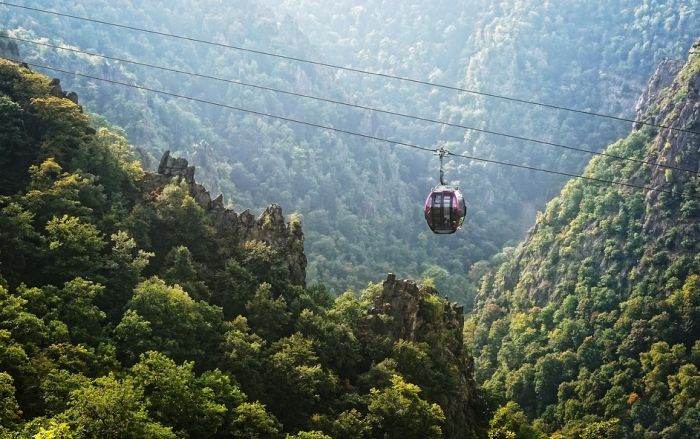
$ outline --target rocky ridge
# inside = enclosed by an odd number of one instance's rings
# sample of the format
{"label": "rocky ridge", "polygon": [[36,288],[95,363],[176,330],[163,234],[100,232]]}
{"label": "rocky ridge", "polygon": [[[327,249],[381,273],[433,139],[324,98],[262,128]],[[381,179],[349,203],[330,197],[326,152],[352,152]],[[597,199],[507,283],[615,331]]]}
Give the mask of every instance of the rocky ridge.
{"label": "rocky ridge", "polygon": [[233,209],[225,208],[222,194],[213,199],[207,189],[195,181],[195,167],[189,165],[186,159],[173,157],[167,150],[160,160],[157,172],[146,172],[143,182],[145,193],[155,196],[174,179],[185,182],[189,189],[190,194],[207,215],[216,233],[217,239],[239,245],[249,241],[261,241],[271,245],[285,255],[292,280],[297,285],[305,286],[305,272],[307,261],[304,251],[304,235],[299,221],[286,222],[281,207],[275,204],[269,205],[257,219],[248,209],[238,214]]}
{"label": "rocky ridge", "polygon": [[442,299],[435,288],[417,285],[414,281],[398,279],[394,274],[389,274],[382,286],[382,291],[374,299],[372,309],[366,319],[367,326],[375,333],[387,336],[393,343],[401,339],[416,343],[427,343],[435,360],[448,365],[449,387],[436,401],[442,408],[446,417],[446,423],[443,429],[444,436],[448,438],[477,438],[486,429],[482,422],[486,419],[483,403],[478,393],[474,379],[474,360],[465,350],[463,340],[464,314],[462,305]]}

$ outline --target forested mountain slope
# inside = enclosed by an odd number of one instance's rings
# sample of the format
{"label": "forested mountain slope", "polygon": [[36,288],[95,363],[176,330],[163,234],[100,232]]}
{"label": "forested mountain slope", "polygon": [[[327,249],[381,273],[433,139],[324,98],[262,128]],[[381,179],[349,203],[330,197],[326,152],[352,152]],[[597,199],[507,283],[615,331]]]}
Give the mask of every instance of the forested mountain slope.
{"label": "forested mountain slope", "polygon": [[[391,269],[402,275],[434,277],[441,290],[468,303],[480,270],[467,274],[473,262],[491,257],[506,243],[520,238],[532,221],[535,210],[559,190],[562,180],[462,161],[449,163],[447,178],[462,185],[471,208],[467,228],[455,237],[435,237],[426,232],[420,209],[423,198],[437,178],[436,160],[427,154],[272,120],[62,75],[64,85],[79,92],[85,107],[123,128],[153,169],[164,150],[188,157],[213,193],[222,192],[236,207],[259,209],[276,201],[302,214],[308,239],[309,280],[326,282],[337,294],[350,286],[359,288]],[[655,64],[664,56],[683,54],[697,35],[698,0],[666,2],[619,0],[611,2],[468,1],[464,2],[414,0],[405,2],[303,1],[236,2],[175,0],[63,2],[31,1],[33,6],[275,52],[580,108],[630,116],[629,109]],[[596,150],[624,133],[626,125],[493,101],[430,88],[251,55],[4,7],[2,26],[15,36],[65,43],[81,49],[290,90]],[[188,77],[20,43],[23,59],[224,103],[432,147],[444,144],[453,151],[577,172],[590,157],[435,125]]]}
{"label": "forested mountain slope", "polygon": [[[482,279],[476,310],[466,329],[476,359],[477,381],[498,398],[517,402],[525,413],[547,432],[559,432],[555,437],[686,438],[699,436],[700,390],[700,334],[698,327],[700,304],[700,135],[679,131],[636,127],[632,134],[608,147],[608,152],[645,161],[671,164],[691,171],[685,172],[601,157],[592,160],[584,172],[588,177],[623,180],[675,193],[670,194],[574,180],[567,183],[559,196],[549,202],[525,242],[508,254],[506,262]],[[668,60],[660,66],[638,106],[639,118],[679,129],[700,131],[700,40],[692,48],[686,64]],[[518,408],[511,403],[505,410],[515,415]]]}
{"label": "forested mountain slope", "polygon": [[195,170],[184,160],[164,154],[155,173],[143,172],[125,138],[110,130],[91,126],[74,93],[65,93],[58,82],[0,58],[0,438],[337,438],[483,438],[488,414],[473,380],[473,363],[462,345],[463,308],[442,299],[434,288],[390,277],[382,284],[371,285],[358,297],[349,292],[334,299],[323,286],[305,287],[304,236],[297,216],[285,222],[279,206],[269,206],[257,220],[250,212],[235,213],[194,180]]}

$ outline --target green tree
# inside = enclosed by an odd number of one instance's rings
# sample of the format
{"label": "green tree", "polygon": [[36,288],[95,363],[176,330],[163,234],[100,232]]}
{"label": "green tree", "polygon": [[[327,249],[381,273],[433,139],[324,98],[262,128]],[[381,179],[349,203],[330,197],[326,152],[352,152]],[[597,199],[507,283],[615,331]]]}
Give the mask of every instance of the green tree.
{"label": "green tree", "polygon": [[99,273],[103,267],[103,258],[102,251],[106,244],[100,232],[95,225],[83,222],[78,218],[65,215],[60,218],[55,217],[47,223],[46,228],[49,246],[47,255],[52,262],[51,266],[46,268],[50,279],[57,281],[64,281],[78,277],[82,277],[91,280],[97,280]]}
{"label": "green tree", "polygon": [[201,275],[203,268],[194,262],[191,253],[187,247],[183,246],[179,246],[172,249],[169,253],[164,264],[162,277],[164,281],[170,284],[179,284],[194,300],[205,300],[209,299],[209,290]]}
{"label": "green tree", "polygon": [[55,314],[55,318],[67,324],[72,342],[78,343],[82,342],[96,345],[102,338],[102,322],[107,315],[95,305],[96,299],[104,294],[104,286],[79,277],[65,283],[62,289],[49,286],[43,288],[43,295],[49,300],[53,300],[50,306]]}
{"label": "green tree", "polygon": [[110,293],[99,298],[98,303],[107,313],[111,320],[115,320],[120,316],[134,289],[138,283],[143,280],[142,273],[154,254],[137,248],[135,240],[124,230],[111,235],[111,240],[113,244],[111,253],[106,260],[107,283]]}
{"label": "green tree", "polygon": [[22,131],[22,109],[20,105],[1,93],[0,95],[0,195],[11,195],[23,188],[27,178],[27,171],[36,153],[28,146],[26,138]]}
{"label": "green tree", "polygon": [[327,435],[320,431],[301,431],[296,434],[292,435],[287,434],[286,439],[333,439]]}
{"label": "green tree", "polygon": [[510,401],[497,409],[489,423],[488,435],[489,439],[546,439],[547,436],[541,431],[530,425],[525,414],[517,403]]}
{"label": "green tree", "polygon": [[95,379],[89,386],[83,387],[71,393],[69,408],[58,419],[64,419],[78,432],[81,437],[97,437],[109,439],[154,437],[152,438],[176,438],[170,429],[153,421],[149,418],[143,393],[131,379],[118,380],[112,375]]}
{"label": "green tree", "polygon": [[313,412],[323,410],[324,406],[323,402],[326,398],[330,398],[336,386],[336,378],[331,372],[323,369],[313,348],[313,342],[298,332],[288,337],[278,340],[270,346],[264,366],[267,384],[264,402],[280,420],[288,431],[303,427]]}
{"label": "green tree", "polygon": [[21,281],[29,283],[30,279],[25,279],[24,273],[37,262],[37,257],[42,243],[40,234],[35,231],[33,227],[34,215],[19,204],[6,197],[0,197],[0,271],[10,286],[17,287]]}
{"label": "green tree", "polygon": [[420,388],[413,384],[405,382],[399,375],[394,375],[391,379],[391,385],[381,390],[374,388],[370,390],[370,396],[368,406],[368,418],[373,428],[374,436],[391,439],[431,438],[437,439],[442,437],[441,425],[446,420],[443,411],[437,404],[431,404],[420,398]]}
{"label": "green tree", "polygon": [[275,439],[280,437],[282,426],[273,415],[267,412],[264,405],[257,401],[252,403],[246,402],[240,404],[234,409],[232,422],[230,430],[234,437],[244,439]]}
{"label": "green tree", "polygon": [[229,258],[226,262],[223,268],[217,271],[214,276],[214,285],[212,295],[212,301],[223,308],[224,315],[228,319],[244,314],[245,310],[245,306],[253,297],[256,291],[258,284],[252,274],[247,270],[234,258]]}
{"label": "green tree", "polygon": [[268,341],[272,341],[281,337],[284,333],[290,319],[290,315],[287,310],[287,304],[282,295],[273,300],[271,285],[267,283],[261,283],[257,289],[254,296],[246,305],[247,316],[251,327],[255,332]]}
{"label": "green tree", "polygon": [[245,317],[239,315],[232,323],[232,328],[224,334],[221,347],[222,357],[220,364],[222,369],[230,374],[238,380],[246,394],[253,399],[260,399],[264,394],[263,363],[263,350],[266,345],[266,341],[256,334],[252,332],[248,325]]}
{"label": "green tree", "polygon": [[[232,407],[241,403],[244,399],[244,395],[228,381],[227,377],[221,375],[222,382],[217,384],[211,372],[198,378],[193,372],[194,362],[185,362],[179,366],[164,354],[152,351],[142,355],[139,362],[131,368],[135,384],[143,390],[149,412],[154,419],[165,425],[172,426],[175,431],[190,437],[210,437],[222,428],[228,410],[227,403]],[[209,380],[214,387],[207,386]]]}
{"label": "green tree", "polygon": [[164,188],[155,201],[154,205],[157,222],[153,228],[152,241],[156,247],[156,265],[159,267],[171,249],[180,246],[186,246],[192,254],[194,259],[200,261],[206,261],[213,258],[216,253],[211,246],[213,242],[212,230],[204,211],[190,194],[188,185],[184,180],[180,181],[175,180]]}
{"label": "green tree", "polygon": [[127,309],[122,320],[115,328],[115,336],[124,350],[136,354],[144,353],[144,349],[161,351],[176,361],[183,361],[187,359],[199,360],[206,364],[214,360],[206,355],[218,345],[223,331],[223,317],[220,308],[211,306],[201,301],[196,303],[180,286],[168,286],[161,280],[155,277],[138,284],[131,299],[127,305]]}
{"label": "green tree", "polygon": [[[14,426],[20,419],[22,413],[16,399],[16,391],[13,378],[7,372],[0,372],[0,426],[8,428]],[[1,427],[0,427],[0,434],[2,431]]]}
{"label": "green tree", "polygon": [[322,309],[316,314],[309,309],[305,309],[298,315],[296,326],[299,331],[314,341],[314,347],[319,356],[321,364],[338,372],[343,377],[351,377],[355,375],[358,364],[361,360],[359,341],[348,324],[337,321]]}

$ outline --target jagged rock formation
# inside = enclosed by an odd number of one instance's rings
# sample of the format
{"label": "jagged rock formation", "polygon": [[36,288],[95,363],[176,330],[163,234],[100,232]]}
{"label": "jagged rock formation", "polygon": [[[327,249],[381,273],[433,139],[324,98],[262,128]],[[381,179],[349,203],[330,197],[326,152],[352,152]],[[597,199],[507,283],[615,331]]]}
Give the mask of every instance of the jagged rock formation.
{"label": "jagged rock formation", "polygon": [[474,438],[484,431],[485,416],[482,402],[478,394],[474,380],[474,365],[472,357],[465,352],[463,341],[463,329],[464,323],[463,306],[440,298],[436,290],[430,287],[419,287],[414,281],[396,279],[395,275],[389,274],[383,285],[382,293],[375,297],[372,310],[366,318],[367,325],[375,333],[386,335],[393,342],[401,339],[412,342],[423,342],[430,346],[432,356],[448,365],[450,389],[436,401],[442,408],[445,413],[446,421],[443,431],[446,438]]}
{"label": "jagged rock formation", "polygon": [[143,181],[145,192],[153,196],[158,194],[173,178],[182,180],[188,185],[190,194],[207,214],[217,234],[217,238],[229,243],[238,244],[253,240],[265,242],[280,250],[286,257],[292,281],[298,285],[305,286],[305,272],[307,260],[304,251],[304,236],[300,223],[296,221],[285,222],[281,207],[275,204],[268,206],[257,219],[248,209],[239,214],[232,210],[224,207],[223,197],[221,194],[212,200],[211,196],[205,187],[195,181],[195,166],[189,166],[186,159],[172,157],[168,150],[162,157],[156,173],[146,173]]}
{"label": "jagged rock formation", "polygon": [[[658,102],[661,92],[672,83],[674,79],[684,64],[683,60],[667,58],[658,65],[647,86],[635,105],[636,116],[636,120],[645,120],[652,104]],[[642,128],[643,124],[638,124],[634,127],[638,129]]]}

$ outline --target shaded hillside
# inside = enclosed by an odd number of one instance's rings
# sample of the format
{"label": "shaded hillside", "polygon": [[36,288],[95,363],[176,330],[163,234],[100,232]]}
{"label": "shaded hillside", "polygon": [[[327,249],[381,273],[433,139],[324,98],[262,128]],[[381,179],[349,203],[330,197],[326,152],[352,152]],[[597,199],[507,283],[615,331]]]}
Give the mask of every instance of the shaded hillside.
{"label": "shaded hillside", "polygon": [[0,438],[144,438],[482,438],[487,414],[473,380],[473,366],[462,345],[463,309],[439,297],[436,290],[390,276],[383,284],[372,285],[358,297],[349,292],[334,299],[322,285],[305,286],[304,237],[298,216],[284,220],[280,206],[269,206],[259,218],[225,208],[222,196],[214,198],[194,179],[195,169],[184,160],[164,154],[156,173],[143,172],[125,138],[105,128],[93,129],[74,94],[64,92],[58,82],[0,58]]}
{"label": "shaded hillside", "polygon": [[[700,398],[700,346],[698,324],[700,305],[700,177],[700,135],[677,131],[636,127],[632,134],[610,146],[607,151],[616,155],[669,164],[692,171],[686,172],[599,157],[591,161],[585,172],[588,177],[618,179],[675,192],[671,194],[589,183],[581,180],[570,181],[538,218],[526,241],[509,254],[505,263],[482,279],[477,308],[467,330],[476,360],[478,382],[500,399],[516,401],[528,416],[549,432],[560,431],[560,437],[577,437],[598,428],[600,437],[696,437],[700,432],[698,418]],[[638,104],[639,118],[675,128],[700,131],[700,42],[695,43],[685,64],[673,61],[662,62]]]}
{"label": "shaded hillside", "polygon": [[[469,304],[476,290],[470,270],[472,263],[493,256],[507,243],[522,238],[537,210],[561,188],[561,178],[449,159],[447,178],[460,184],[471,207],[467,227],[457,235],[437,238],[427,231],[420,208],[428,190],[437,182],[437,160],[425,153],[177,99],[134,91],[65,74],[61,79],[66,86],[79,92],[85,107],[123,128],[153,170],[165,149],[186,158],[198,168],[198,177],[215,193],[221,192],[237,209],[263,210],[269,203],[279,203],[303,216],[307,238],[308,276],[311,281],[323,281],[337,294],[350,287],[360,289],[390,270],[401,276],[432,277],[450,298]],[[632,0],[551,2],[471,0],[462,2],[425,0],[396,1],[240,1],[233,5],[218,0],[72,1],[34,0],[32,6],[290,55],[580,108],[626,116],[653,67],[663,56],[682,56],[698,32],[699,0],[645,1]],[[252,83],[592,149],[599,149],[628,130],[627,125],[474,97],[469,95],[259,56],[3,7],[6,28],[14,35],[140,61]],[[452,151],[579,173],[590,156],[435,125],[176,74],[20,43],[21,54],[31,61],[196,97],[435,148],[444,142]]]}

